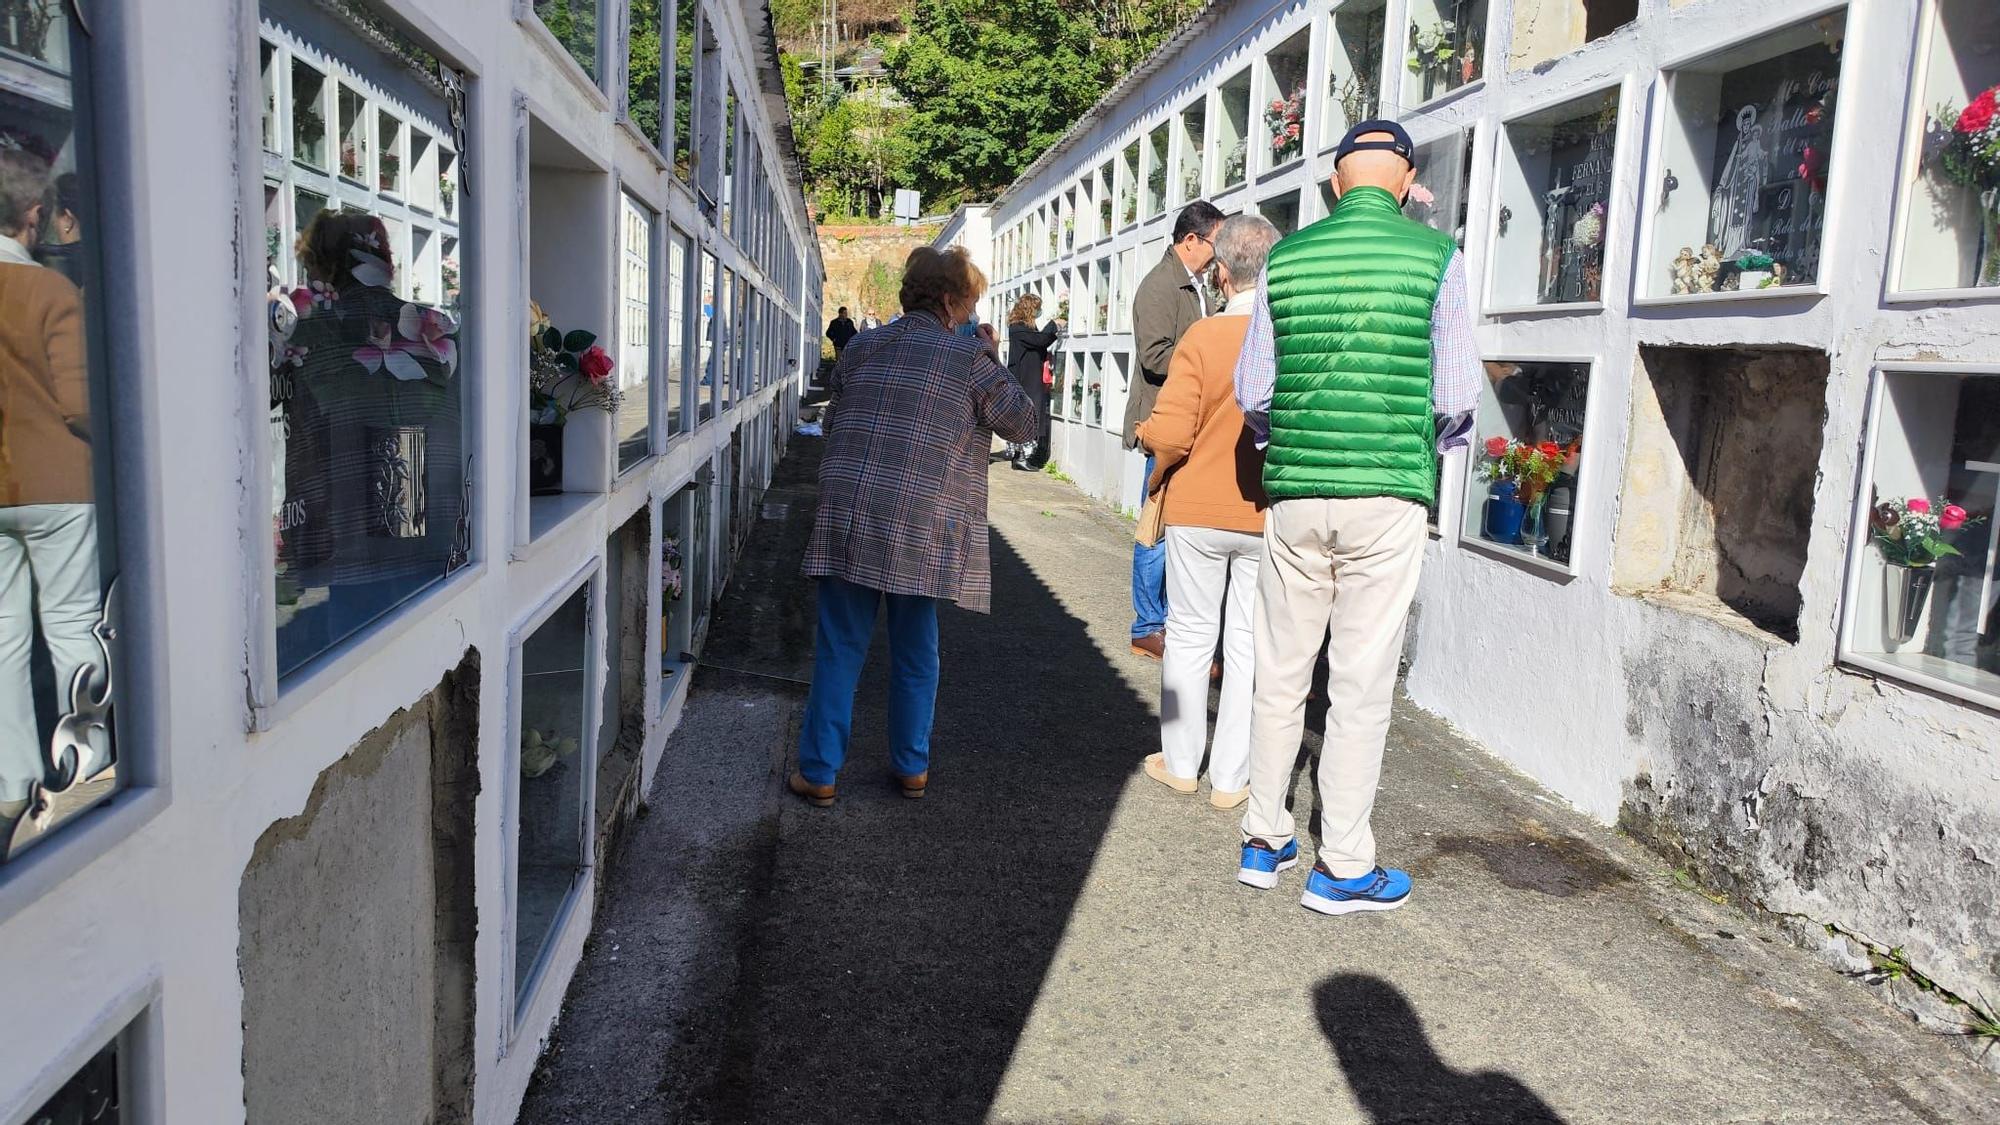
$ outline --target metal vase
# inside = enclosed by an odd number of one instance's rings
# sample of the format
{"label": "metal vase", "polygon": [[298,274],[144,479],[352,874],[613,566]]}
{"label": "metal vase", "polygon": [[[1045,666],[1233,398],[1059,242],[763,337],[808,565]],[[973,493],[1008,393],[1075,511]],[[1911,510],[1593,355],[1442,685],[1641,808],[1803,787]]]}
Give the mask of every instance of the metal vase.
{"label": "metal vase", "polygon": [[1935,578],[1935,569],[1931,567],[1909,567],[1890,564],[1884,566],[1884,632],[1888,645],[1899,646],[1913,640],[1925,609]]}
{"label": "metal vase", "polygon": [[427,430],[421,425],[369,426],[364,433],[371,460],[370,471],[370,535],[381,538],[412,539],[425,537],[427,529]]}

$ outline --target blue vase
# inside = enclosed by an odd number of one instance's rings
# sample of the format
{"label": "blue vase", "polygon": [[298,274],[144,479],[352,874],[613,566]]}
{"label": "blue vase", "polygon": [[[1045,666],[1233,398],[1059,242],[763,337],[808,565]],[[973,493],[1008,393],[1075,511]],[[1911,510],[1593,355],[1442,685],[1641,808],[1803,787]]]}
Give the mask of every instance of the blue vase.
{"label": "blue vase", "polygon": [[1517,485],[1510,481],[1495,481],[1489,488],[1489,495],[1485,503],[1482,533],[1485,538],[1503,544],[1514,545],[1518,544],[1526,509],[1517,497]]}

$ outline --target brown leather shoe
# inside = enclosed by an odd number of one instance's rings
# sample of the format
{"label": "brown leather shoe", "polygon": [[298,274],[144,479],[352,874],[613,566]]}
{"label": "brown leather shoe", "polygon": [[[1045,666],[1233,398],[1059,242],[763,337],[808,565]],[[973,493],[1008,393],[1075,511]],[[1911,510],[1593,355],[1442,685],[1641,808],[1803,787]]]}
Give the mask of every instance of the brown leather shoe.
{"label": "brown leather shoe", "polygon": [[1132,640],[1130,646],[1133,653],[1156,660],[1163,660],[1165,645],[1163,633],[1154,633]]}
{"label": "brown leather shoe", "polygon": [[835,803],[836,789],[834,785],[816,785],[805,779],[801,773],[792,772],[788,780],[788,787],[791,792],[800,796],[816,807],[828,807]]}
{"label": "brown leather shoe", "polygon": [[896,782],[903,796],[909,799],[922,799],[925,795],[928,775],[927,771],[913,776],[893,775]]}

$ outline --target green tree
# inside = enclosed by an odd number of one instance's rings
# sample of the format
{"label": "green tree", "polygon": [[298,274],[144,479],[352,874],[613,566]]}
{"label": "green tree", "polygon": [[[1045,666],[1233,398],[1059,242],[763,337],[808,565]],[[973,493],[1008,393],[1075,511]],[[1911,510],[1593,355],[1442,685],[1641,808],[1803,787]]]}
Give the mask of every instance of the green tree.
{"label": "green tree", "polygon": [[1115,77],[1109,60],[1093,51],[1100,34],[1092,10],[1041,0],[919,0],[910,20],[910,36],[885,57],[892,85],[912,109],[907,127],[913,182],[932,206],[989,195],[1003,188],[1086,111]]}

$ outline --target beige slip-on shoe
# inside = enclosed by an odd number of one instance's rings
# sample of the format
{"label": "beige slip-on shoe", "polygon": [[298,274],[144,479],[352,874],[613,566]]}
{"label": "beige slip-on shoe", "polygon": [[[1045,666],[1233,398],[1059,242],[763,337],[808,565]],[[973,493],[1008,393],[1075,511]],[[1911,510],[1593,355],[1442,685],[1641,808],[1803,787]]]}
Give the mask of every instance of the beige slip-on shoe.
{"label": "beige slip-on shoe", "polygon": [[1214,807],[1221,810],[1231,810],[1241,805],[1247,800],[1248,792],[1247,788],[1231,791],[1212,787],[1208,802]]}
{"label": "beige slip-on shoe", "polygon": [[1198,782],[1194,779],[1181,778],[1171,774],[1165,766],[1163,753],[1155,753],[1147,756],[1144,762],[1144,773],[1150,778],[1181,794],[1192,795],[1198,791]]}

